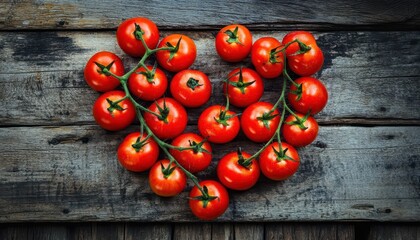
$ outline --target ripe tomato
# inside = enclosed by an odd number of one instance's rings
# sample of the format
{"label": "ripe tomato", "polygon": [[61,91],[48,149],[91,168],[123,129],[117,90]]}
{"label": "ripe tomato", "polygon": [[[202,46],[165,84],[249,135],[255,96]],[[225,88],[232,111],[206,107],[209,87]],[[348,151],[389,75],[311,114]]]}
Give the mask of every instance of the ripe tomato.
{"label": "ripe tomato", "polygon": [[328,93],[326,88],[322,82],[315,78],[309,77],[302,77],[295,80],[295,81],[299,86],[291,85],[290,90],[287,96],[288,97],[288,101],[293,108],[297,111],[304,114],[311,111],[311,115],[317,114],[319,112],[326,106],[328,99]]}
{"label": "ripe tomato", "polygon": [[108,74],[103,73],[100,67],[101,65],[107,68],[111,72],[121,77],[124,73],[124,68],[122,60],[118,56],[113,53],[105,51],[103,51],[95,54],[89,59],[84,69],[84,76],[85,80],[90,87],[95,90],[101,92],[105,92],[110,91],[116,88],[120,84],[119,80],[112,76]]}
{"label": "ripe tomato", "polygon": [[278,110],[276,109],[271,113],[269,112],[273,109],[273,104],[266,102],[258,102],[252,104],[245,109],[241,116],[241,126],[242,130],[249,139],[255,142],[266,142],[274,135],[279,124],[280,118]]}
{"label": "ripe tomato", "polygon": [[196,58],[197,53],[196,49],[196,45],[192,39],[185,35],[177,34],[172,34],[162,39],[157,48],[166,47],[174,47],[176,48],[172,51],[167,50],[163,51],[159,51],[156,53],[156,57],[159,64],[161,66],[165,69],[172,72],[177,72],[189,68],[194,62]]}
{"label": "ripe tomato", "polygon": [[163,197],[170,197],[175,196],[182,192],[185,188],[187,179],[185,173],[173,163],[169,166],[170,161],[166,159],[156,162],[150,170],[149,175],[149,185],[152,191],[156,194]]}
{"label": "ripe tomato", "polygon": [[185,129],[187,124],[188,118],[187,113],[183,106],[175,100],[171,98],[162,98],[157,100],[149,106],[149,110],[159,115],[159,117],[151,113],[147,112],[144,113],[144,118],[146,123],[157,137],[161,139],[170,139],[175,137],[181,134]]}
{"label": "ripe tomato", "polygon": [[264,85],[263,81],[256,71],[248,68],[236,68],[229,73],[228,76],[229,79],[227,83],[224,83],[224,90],[225,94],[228,93],[229,99],[231,104],[238,107],[246,107],[253,103],[257,102],[263,94],[264,89]]}
{"label": "ripe tomato", "polygon": [[315,39],[311,33],[304,31],[295,31],[291,32],[284,37],[282,42],[284,46],[285,45],[290,42],[296,39],[300,40],[303,43],[311,49],[305,53],[297,54],[300,50],[304,50],[305,47],[301,47],[298,43],[294,43],[286,48],[286,54],[288,61],[288,65],[292,71],[301,76],[308,76],[312,75],[317,72],[321,69],[324,61],[324,57],[321,49],[318,47]]}
{"label": "ripe tomato", "polygon": [[187,69],[177,73],[173,78],[170,85],[170,90],[173,97],[183,105],[187,107],[198,107],[206,103],[209,99],[211,95],[212,90],[212,86],[210,81],[206,74],[200,71]]}
{"label": "ripe tomato", "polygon": [[226,143],[232,141],[236,137],[239,132],[240,128],[240,122],[238,118],[235,113],[230,110],[226,111],[224,106],[218,105],[213,105],[204,110],[201,114],[198,121],[198,128],[201,135],[208,138],[208,141],[215,143]]}
{"label": "ripe tomato", "polygon": [[229,203],[229,196],[227,190],[219,182],[211,180],[206,180],[199,183],[199,184],[204,190],[208,196],[204,196],[198,188],[195,185],[190,192],[189,197],[189,205],[191,210],[194,215],[200,219],[205,220],[212,220],[220,216],[227,210]]}
{"label": "ripe tomato", "polygon": [[260,155],[259,160],[260,167],[263,174],[268,178],[277,181],[286,179],[293,175],[299,167],[300,163],[300,159],[297,151],[294,147],[289,144],[282,142],[280,151],[278,142],[274,142],[267,147]]}
{"label": "ripe tomato", "polygon": [[96,122],[103,128],[110,131],[116,131],[121,130],[129,126],[133,121],[136,115],[134,106],[130,100],[126,99],[120,102],[115,103],[125,97],[125,93],[123,91],[115,90],[114,91],[110,91],[103,94],[96,100],[93,106],[93,115]]}
{"label": "ripe tomato", "polygon": [[194,147],[194,149],[190,149],[181,151],[174,149],[170,149],[171,154],[184,168],[190,172],[195,173],[206,169],[210,165],[212,157],[212,150],[211,146],[209,142],[203,142],[204,139],[200,136],[196,134],[192,133],[184,133],[176,138],[172,141],[171,145],[179,147]]}
{"label": "ripe tomato", "polygon": [[150,49],[154,49],[158,43],[159,39],[159,31],[155,23],[148,19],[143,17],[137,17],[135,18],[131,18],[124,21],[120,24],[117,30],[117,40],[118,44],[123,51],[127,54],[134,57],[140,57],[144,55],[146,50],[141,41],[139,36],[142,36],[146,44]]}
{"label": "ripe tomato", "polygon": [[282,133],[286,141],[290,144],[295,147],[302,147],[308,145],[314,141],[318,133],[318,124],[312,116],[308,116],[306,120],[305,119],[306,116],[300,113],[295,113],[300,119],[301,127],[298,120],[293,115],[289,115],[285,120],[285,124],[283,124],[282,129]]}
{"label": "ripe tomato", "polygon": [[241,61],[246,58],[249,54],[251,50],[252,44],[252,35],[248,29],[242,25],[236,24],[234,25],[229,25],[221,29],[216,36],[215,44],[218,55],[224,60],[228,62],[237,62]]}
{"label": "ripe tomato", "polygon": [[126,136],[122,143],[118,146],[117,156],[119,161],[123,167],[130,171],[140,172],[150,169],[155,162],[158,158],[159,154],[159,147],[155,141],[152,138],[146,139],[146,134],[143,134],[141,137],[139,132],[135,132]]}
{"label": "ripe tomato", "polygon": [[282,52],[275,52],[283,47],[280,42],[276,39],[272,37],[262,37],[255,42],[252,47],[251,54],[251,60],[256,70],[262,77],[267,78],[274,78],[280,76],[283,70],[284,64],[284,57]]}
{"label": "ripe tomato", "polygon": [[154,71],[152,66],[147,66],[147,68],[153,72],[152,74],[148,75],[143,67],[138,68],[136,72],[130,75],[128,81],[128,85],[130,92],[139,98],[145,101],[151,101],[155,100],[159,98],[164,94],[166,90],[168,85],[168,81],[166,76],[164,72],[157,67]]}

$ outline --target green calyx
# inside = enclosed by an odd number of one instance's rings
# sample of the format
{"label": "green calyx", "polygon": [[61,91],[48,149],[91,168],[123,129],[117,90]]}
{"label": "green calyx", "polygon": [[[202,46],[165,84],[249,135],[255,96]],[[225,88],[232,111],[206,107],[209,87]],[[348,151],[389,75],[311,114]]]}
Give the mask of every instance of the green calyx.
{"label": "green calyx", "polygon": [[292,158],[285,153],[288,151],[288,148],[287,148],[283,150],[280,149],[279,151],[276,150],[274,146],[272,146],[272,148],[277,157],[277,161],[283,161],[287,160],[295,162],[298,162]]}
{"label": "green calyx", "polygon": [[218,118],[215,117],[214,119],[217,123],[221,124],[226,127],[230,125],[229,124],[227,121],[232,118],[236,117],[238,115],[229,115],[228,116],[227,111],[221,110],[220,111]]}
{"label": "green calyx", "polygon": [[182,40],[182,36],[181,36],[178,41],[176,45],[177,46],[174,46],[169,42],[166,43],[167,46],[173,49],[168,51],[170,51],[170,56],[168,60],[167,61],[167,62],[171,61],[177,52],[178,52],[181,40]]}
{"label": "green calyx", "polygon": [[225,34],[229,36],[230,37],[226,40],[229,44],[236,43],[242,45],[244,44],[240,42],[238,35],[238,26],[236,26],[234,30],[235,31],[228,30],[224,32]]}
{"label": "green calyx", "polygon": [[195,154],[203,152],[210,154],[210,152],[204,148],[203,149],[203,144],[207,141],[205,138],[204,140],[198,143],[194,141],[188,140],[189,142],[189,144],[192,149],[194,153]]}
{"label": "green calyx", "polygon": [[157,103],[155,103],[157,108],[158,108],[159,113],[158,116],[157,116],[160,121],[165,121],[163,122],[168,123],[167,117],[168,117],[170,111],[168,107],[166,106],[166,102],[164,99],[163,104],[163,108]]}
{"label": "green calyx", "polygon": [[141,74],[145,76],[147,81],[149,82],[147,83],[153,84],[155,83],[154,80],[155,75],[157,67],[157,62],[155,62],[155,63],[152,70],[151,71],[149,70],[144,71],[136,72],[137,74]]}
{"label": "green calyx", "polygon": [[291,125],[295,125],[299,126],[299,127],[301,130],[305,130],[309,128],[304,125],[304,124],[310,115],[310,111],[311,112],[310,110],[303,118],[299,118],[299,117],[294,115],[294,116],[296,120],[288,122],[285,122],[286,124]]}
{"label": "green calyx", "polygon": [[176,168],[176,166],[171,167],[171,165],[170,163],[166,169],[162,163],[159,164],[161,164],[161,168],[162,174],[163,174],[165,179],[169,178],[172,173],[173,173]]}
{"label": "green calyx", "polygon": [[195,89],[196,88],[200,86],[203,86],[203,84],[201,84],[200,85],[199,80],[197,80],[191,77],[192,78],[189,78],[187,82],[187,86],[194,91]]}
{"label": "green calyx", "polygon": [[299,50],[290,56],[300,55],[298,54],[303,54],[311,50],[311,47],[300,41],[301,40],[296,39],[296,43],[297,42],[299,46]]}
{"label": "green calyx", "polygon": [[278,56],[279,51],[276,50],[280,47],[282,46],[277,46],[279,47],[276,47],[270,50],[270,53],[269,62],[273,64],[280,63],[282,62],[281,58],[279,61]]}
{"label": "green calyx", "polygon": [[111,63],[106,66],[101,64],[97,62],[94,62],[96,66],[100,68],[100,69],[96,71],[101,74],[105,74],[106,76],[110,76],[111,74],[109,72],[115,61],[112,61]]}
{"label": "green calyx", "polygon": [[106,100],[110,106],[106,109],[112,114],[115,110],[121,111],[126,110],[119,105],[120,104],[118,103],[122,101],[122,100],[115,101],[111,101],[111,100],[107,98]]}
{"label": "green calyx", "polygon": [[139,152],[142,148],[144,146],[147,144],[148,144],[150,136],[146,137],[145,139],[141,140],[140,141],[140,137],[138,137],[135,143],[131,145],[135,150],[137,152]]}
{"label": "green calyx", "polygon": [[246,84],[243,80],[242,69],[241,67],[239,71],[239,76],[238,81],[233,81],[227,80],[227,83],[232,86],[239,89],[243,95],[244,93],[245,95],[245,90],[248,86],[252,85],[255,81],[255,80],[250,82],[246,82]]}
{"label": "green calyx", "polygon": [[133,33],[133,34],[137,40],[141,40],[142,36],[144,33],[144,32],[141,28],[137,23],[134,23],[135,27],[135,29]]}
{"label": "green calyx", "polygon": [[200,201],[204,202],[203,203],[203,208],[206,208],[209,202],[219,198],[216,196],[210,196],[208,192],[208,189],[204,184],[203,188],[202,195],[191,198],[192,199]]}
{"label": "green calyx", "polygon": [[302,95],[302,84],[298,84],[296,88],[296,90],[291,90],[290,92],[295,95],[297,96],[296,101],[299,101],[301,99]]}
{"label": "green calyx", "polygon": [[280,114],[273,114],[273,113],[271,110],[270,112],[266,112],[261,115],[263,116],[257,117],[257,120],[262,121],[264,125],[267,129],[270,129],[269,122],[273,119],[279,115]]}
{"label": "green calyx", "polygon": [[252,163],[252,159],[245,159],[243,156],[241,147],[239,147],[237,151],[238,159],[238,164],[248,169],[249,169]]}

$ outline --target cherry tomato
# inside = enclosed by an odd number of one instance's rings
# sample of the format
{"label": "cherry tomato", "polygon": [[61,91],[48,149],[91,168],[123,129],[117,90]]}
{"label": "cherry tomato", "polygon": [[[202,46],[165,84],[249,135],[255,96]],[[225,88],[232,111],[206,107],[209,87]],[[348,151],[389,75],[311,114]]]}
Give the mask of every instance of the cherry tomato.
{"label": "cherry tomato", "polygon": [[236,137],[239,132],[240,128],[240,122],[238,118],[235,113],[230,110],[226,111],[224,106],[218,105],[213,105],[204,110],[201,114],[198,121],[198,128],[201,135],[208,138],[208,141],[215,143],[226,143],[232,141]]}
{"label": "cherry tomato", "polygon": [[170,90],[173,97],[183,105],[186,107],[198,107],[206,103],[209,99],[211,95],[212,90],[212,86],[210,81],[206,74],[200,71],[187,69],[177,73],[173,78],[170,85]]}
{"label": "cherry tomato", "polygon": [[144,112],[144,118],[146,123],[157,137],[161,139],[170,139],[175,137],[181,134],[185,129],[187,124],[188,118],[187,113],[183,106],[178,102],[171,98],[162,98],[157,100],[149,106],[149,110],[157,114],[158,116],[148,112]]}
{"label": "cherry tomato", "polygon": [[196,45],[192,39],[185,35],[177,34],[173,34],[166,37],[159,43],[158,48],[165,47],[174,47],[176,48],[172,51],[167,50],[163,51],[159,51],[156,53],[156,57],[159,64],[161,66],[165,69],[172,72],[178,72],[185,69],[189,68],[194,62],[196,58],[197,53],[196,49]]}
{"label": "cherry tomato", "polygon": [[277,181],[286,179],[293,175],[299,167],[300,163],[300,159],[297,151],[294,147],[289,144],[282,142],[280,151],[278,142],[274,142],[267,147],[260,155],[259,160],[260,167],[263,174],[268,178]]}
{"label": "cherry tomato", "polygon": [[262,77],[267,78],[274,78],[280,76],[283,70],[284,64],[284,57],[282,52],[280,51],[283,46],[278,40],[272,37],[262,37],[255,42],[252,47],[251,54],[251,60],[256,70]]}
{"label": "cherry tomato", "polygon": [[190,192],[189,197],[189,205],[191,210],[194,215],[200,219],[205,220],[212,220],[220,216],[227,210],[229,203],[229,196],[227,190],[219,182],[211,180],[206,180],[199,183],[199,184],[206,192],[208,196],[204,196],[198,188],[195,185]]}
{"label": "cherry tomato", "polygon": [[175,196],[182,192],[185,189],[187,180],[184,172],[173,163],[169,166],[170,161],[166,159],[156,162],[150,170],[149,175],[149,185],[152,191],[156,194],[163,197],[170,197]]}
{"label": "cherry tomato", "polygon": [[147,136],[144,134],[140,137],[140,132],[135,132],[126,136],[125,138],[118,148],[117,155],[119,161],[123,167],[130,171],[141,172],[150,169],[155,162],[158,158],[159,154],[159,147],[155,141],[151,138],[146,139]]}
{"label": "cherry tomato", "polygon": [[192,133],[184,133],[179,136],[173,140],[171,144],[178,147],[195,147],[192,149],[184,150],[180,151],[175,149],[170,149],[171,155],[186,169],[190,172],[194,173],[205,170],[209,166],[211,162],[212,156],[212,149],[210,143],[206,142],[202,137],[196,134]]}
{"label": "cherry tomato", "polygon": [[246,58],[249,54],[251,50],[252,44],[252,35],[248,29],[242,25],[236,24],[234,25],[229,25],[221,29],[216,36],[215,44],[218,55],[224,60],[228,62],[237,62],[241,61]]}
{"label": "cherry tomato", "polygon": [[150,74],[142,67],[138,68],[135,73],[131,74],[128,80],[128,86],[131,93],[136,96],[142,100],[147,101],[152,101],[162,97],[166,90],[168,85],[168,81],[166,76],[164,72],[157,67],[154,71],[152,66],[147,66],[148,69],[152,71]]}
{"label": "cherry tomato", "polygon": [[120,102],[116,102],[125,97],[125,93],[123,91],[115,90],[114,91],[110,91],[103,94],[96,100],[93,106],[93,115],[96,122],[103,128],[110,131],[116,131],[121,130],[129,126],[133,121],[136,115],[134,106],[130,100],[126,99]]}
{"label": "cherry tomato", "polygon": [[257,102],[263,94],[264,90],[264,85],[263,81],[256,71],[248,68],[237,68],[228,73],[228,83],[224,83],[224,92],[228,94],[231,104],[238,107],[246,107],[253,103]]}
{"label": "cherry tomato", "polygon": [[288,101],[293,108],[297,111],[304,114],[311,111],[311,115],[317,114],[326,106],[328,99],[328,93],[326,88],[322,82],[315,78],[309,77],[302,77],[295,80],[295,82],[300,86],[291,85],[290,90],[287,96],[288,97]]}
{"label": "cherry tomato", "polygon": [[274,135],[279,124],[280,118],[279,113],[277,109],[270,113],[273,107],[273,104],[266,102],[258,102],[252,104],[245,109],[241,116],[241,126],[242,130],[249,139],[255,142],[266,142]]}
{"label": "cherry tomato", "polygon": [[85,80],[90,87],[95,90],[101,92],[105,92],[110,91],[116,88],[120,84],[119,80],[112,76],[103,72],[100,67],[101,65],[106,68],[111,72],[121,77],[124,73],[124,67],[122,61],[118,56],[113,53],[105,51],[103,51],[95,54],[89,59],[84,69],[84,76]]}
{"label": "cherry tomato", "polygon": [[131,18],[124,21],[120,24],[117,30],[117,40],[118,44],[123,51],[127,54],[134,57],[140,57],[144,55],[146,51],[139,37],[142,36],[147,46],[151,49],[155,48],[159,41],[159,31],[155,23],[147,18],[141,17],[137,17],[135,18]]}
{"label": "cherry tomato", "polygon": [[290,115],[285,119],[285,123],[282,127],[282,133],[286,141],[290,144],[295,147],[302,147],[308,145],[314,141],[318,133],[318,124],[312,116],[308,116],[305,121],[305,115],[300,113],[296,113],[300,120],[297,120],[295,116]]}

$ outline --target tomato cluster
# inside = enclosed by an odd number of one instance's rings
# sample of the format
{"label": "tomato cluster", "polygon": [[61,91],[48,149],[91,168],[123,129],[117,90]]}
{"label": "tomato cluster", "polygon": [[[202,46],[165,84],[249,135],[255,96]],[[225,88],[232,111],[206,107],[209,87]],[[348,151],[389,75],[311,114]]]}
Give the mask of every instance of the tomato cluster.
{"label": "tomato cluster", "polygon": [[[121,49],[130,56],[140,58],[137,65],[125,74],[122,60],[113,53],[104,51],[94,54],[87,63],[84,72],[86,82],[93,89],[103,93],[93,104],[93,115],[96,122],[103,128],[110,131],[122,130],[132,124],[137,115],[140,125],[140,131],[131,133],[124,138],[117,151],[117,158],[121,165],[129,171],[140,172],[149,170],[149,184],[152,192],[163,197],[173,197],[184,191],[189,177],[194,184],[189,195],[189,205],[193,214],[201,219],[210,220],[218,217],[226,211],[229,201],[228,189],[241,191],[249,189],[257,183],[261,173],[271,180],[284,180],[293,175],[299,167],[300,159],[296,147],[303,147],[313,142],[318,133],[318,124],[313,116],[324,108],[328,99],[328,93],[322,82],[311,76],[322,68],[323,55],[314,38],[309,32],[297,31],[287,34],[281,42],[273,37],[262,37],[253,43],[252,34],[245,26],[237,24],[223,27],[215,37],[215,50],[222,59],[229,62],[242,62],[250,55],[254,69],[244,67],[232,69],[223,81],[223,91],[227,103],[208,106],[201,113],[198,120],[198,134],[185,131],[188,119],[187,109],[200,107],[207,103],[212,93],[212,83],[206,74],[198,70],[190,69],[197,56],[197,49],[193,39],[183,34],[171,34],[160,40],[159,30],[155,23],[143,16],[122,21],[117,30],[117,42]],[[212,144],[223,144],[234,140],[241,129],[247,138],[254,142],[266,144],[256,153],[251,154],[239,149],[225,154],[217,163],[217,176],[220,182],[212,180],[199,181],[193,174],[207,169],[212,160]],[[276,104],[260,101],[263,94],[265,79],[277,78],[283,74],[283,87]],[[157,60],[154,65],[146,65],[144,61],[154,54]],[[301,78],[294,80],[288,75],[286,65]],[[230,104],[243,109],[242,115],[229,109]],[[176,73],[168,82],[165,71]],[[160,150],[167,156],[159,161]],[[286,82],[292,82],[287,94]],[[163,97],[169,89],[171,97]],[[143,106],[144,102],[151,102],[148,107]]]}

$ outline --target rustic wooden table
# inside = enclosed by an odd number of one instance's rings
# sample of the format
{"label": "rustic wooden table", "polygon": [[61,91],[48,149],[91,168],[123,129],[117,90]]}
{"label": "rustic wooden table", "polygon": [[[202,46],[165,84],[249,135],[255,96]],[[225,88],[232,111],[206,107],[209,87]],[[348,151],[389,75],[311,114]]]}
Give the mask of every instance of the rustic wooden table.
{"label": "rustic wooden table", "polygon": [[[367,1],[313,1],[309,2],[229,1],[208,3],[203,1],[166,1],[158,3],[147,1],[63,1],[0,1],[0,99],[3,105],[0,118],[0,239],[265,239],[420,239],[420,51],[420,2],[415,0],[371,2]],[[222,26],[232,23],[243,23],[251,29],[255,39],[267,35],[281,39],[288,30],[305,29],[313,32],[325,55],[325,65],[317,75],[327,86],[330,96],[326,109],[316,116],[321,126],[319,136],[313,144],[300,150],[302,164],[297,174],[285,182],[272,182],[263,177],[254,188],[246,192],[231,192],[230,209],[215,223],[198,223],[190,212],[186,201],[188,189],[177,198],[165,199],[153,195],[147,184],[147,173],[135,174],[124,170],[116,160],[116,148],[126,134],[137,129],[134,125],[122,132],[110,133],[95,125],[91,112],[92,104],[99,94],[88,88],[83,77],[84,65],[90,56],[101,50],[113,51],[122,57],[127,68],[135,64],[135,60],[125,55],[116,43],[115,29],[123,19],[139,15],[148,17],[157,23],[163,36],[181,31],[196,40],[198,56],[192,68],[199,69],[208,74],[214,86],[214,95],[207,105],[222,102],[220,81],[235,66],[250,66],[249,60],[238,64],[229,64],[220,60],[213,47],[214,35]],[[214,145],[214,161],[208,170],[198,176],[202,179],[215,177],[214,171],[218,159],[229,150],[241,146],[253,153],[261,146],[250,142],[241,135],[232,144]],[[266,81],[264,100],[274,101],[280,90],[280,80]],[[197,117],[204,107],[190,111],[188,130],[196,132]]]}

